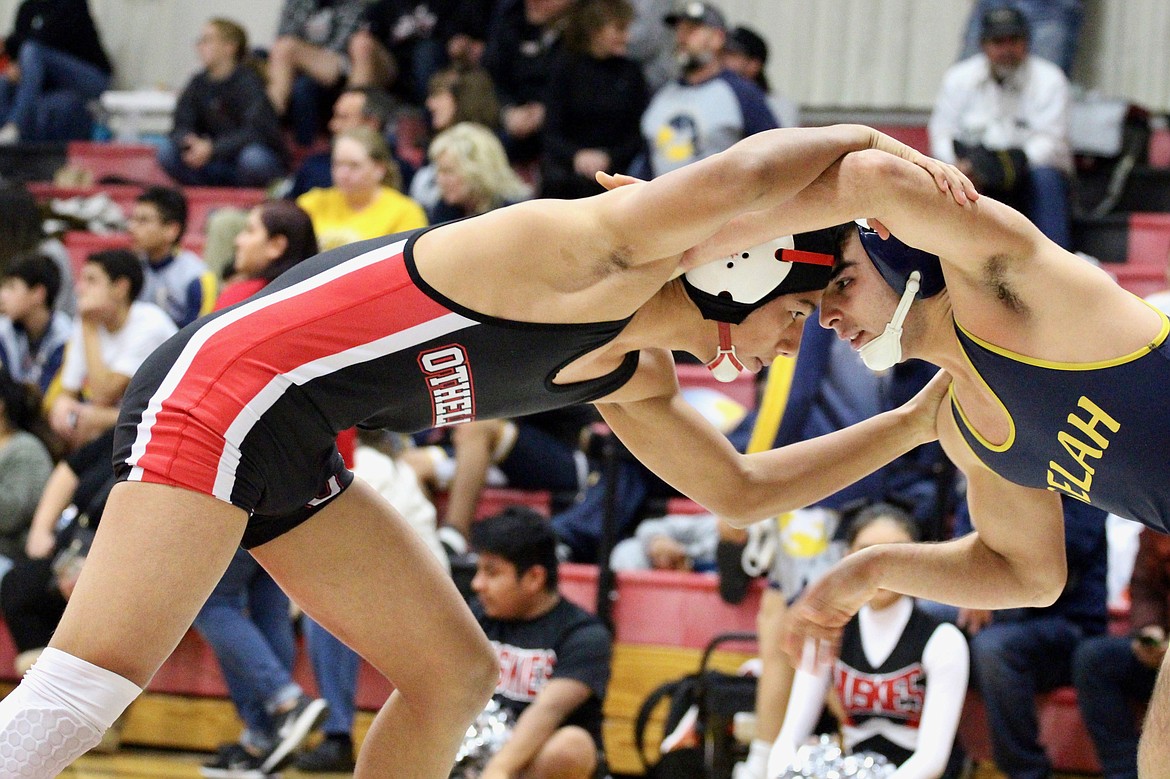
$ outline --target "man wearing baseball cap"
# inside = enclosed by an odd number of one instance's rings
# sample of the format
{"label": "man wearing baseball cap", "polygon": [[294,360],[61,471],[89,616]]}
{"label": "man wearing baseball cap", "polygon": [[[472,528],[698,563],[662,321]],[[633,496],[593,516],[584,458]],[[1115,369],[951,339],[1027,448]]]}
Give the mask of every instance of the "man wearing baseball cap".
{"label": "man wearing baseball cap", "polygon": [[724,68],[721,56],[727,37],[727,25],[723,13],[714,5],[704,0],[685,0],[675,5],[662,21],[675,31],[675,47],[678,76],[655,94],[642,120],[642,131],[649,149],[650,175],[656,176],[724,150],[748,135],[778,126],[764,93],[756,84]]}
{"label": "man wearing baseball cap", "polygon": [[928,127],[933,156],[957,165],[969,175],[983,193],[1008,203],[1025,213],[1046,236],[1065,249],[1071,246],[1069,207],[1069,177],[1072,172],[1072,156],[1068,138],[1069,82],[1059,67],[1030,53],[1030,28],[1024,14],[1014,6],[1002,5],[987,10],[982,17],[981,52],[956,64],[945,73]]}

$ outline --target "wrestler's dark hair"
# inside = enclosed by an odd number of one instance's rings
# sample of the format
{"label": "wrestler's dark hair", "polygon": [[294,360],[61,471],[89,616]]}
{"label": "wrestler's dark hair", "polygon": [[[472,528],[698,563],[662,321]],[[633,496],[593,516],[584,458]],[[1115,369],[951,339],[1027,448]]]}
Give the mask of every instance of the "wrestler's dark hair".
{"label": "wrestler's dark hair", "polygon": [[853,519],[846,534],[846,539],[848,546],[852,547],[860,533],[869,526],[881,521],[888,521],[892,522],[905,532],[911,541],[918,542],[922,536],[920,530],[914,519],[905,509],[891,503],[879,502],[860,510]]}
{"label": "wrestler's dark hair", "polygon": [[293,266],[319,252],[318,242],[311,219],[307,213],[293,202],[285,200],[271,200],[258,205],[259,219],[270,237],[283,236],[286,240],[286,250],[257,276],[270,282]]}
{"label": "wrestler's dark hair", "polygon": [[558,560],[556,554],[557,539],[548,520],[533,509],[523,506],[509,506],[499,513],[474,524],[471,531],[471,546],[478,552],[496,555],[515,565],[517,578],[538,564],[546,570],[545,590],[552,592],[558,588]]}
{"label": "wrestler's dark hair", "polygon": [[143,191],[136,199],[137,203],[149,204],[155,207],[163,224],[178,224],[180,229],[178,237],[182,236],[186,229],[188,216],[188,205],[186,197],[180,190],[162,186],[152,186]]}
{"label": "wrestler's dark hair", "polygon": [[144,275],[141,263],[134,253],[126,249],[110,249],[89,254],[85,262],[100,265],[112,283],[124,278],[129,281],[129,302],[136,301],[144,285]]}
{"label": "wrestler's dark hair", "polygon": [[0,275],[2,279],[13,278],[18,279],[31,289],[37,286],[45,288],[45,305],[51,309],[58,297],[62,284],[61,272],[54,260],[42,254],[34,253],[16,258]]}

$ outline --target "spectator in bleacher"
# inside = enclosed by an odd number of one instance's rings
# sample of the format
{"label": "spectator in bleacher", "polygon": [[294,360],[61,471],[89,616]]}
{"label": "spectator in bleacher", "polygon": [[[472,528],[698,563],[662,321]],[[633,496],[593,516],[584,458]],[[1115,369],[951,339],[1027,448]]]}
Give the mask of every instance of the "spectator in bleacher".
{"label": "spectator in bleacher", "polygon": [[[938,779],[946,769],[965,700],[969,671],[968,644],[959,629],[922,611],[911,597],[879,589],[846,627],[836,662],[797,672],[783,724],[768,761],[768,777],[781,774],[795,763],[798,749],[813,733],[829,692],[845,716],[841,724],[842,747],[849,753],[876,752],[898,767],[897,776]],[[883,543],[907,543],[919,540],[917,523],[909,514],[890,504],[877,504],[864,509],[851,524],[846,540],[850,554]]]}
{"label": "spectator in bleacher", "polygon": [[98,98],[111,84],[112,66],[103,48],[86,0],[24,0],[18,8],[14,28],[4,41],[3,50],[7,63],[0,84],[0,146],[25,141],[83,139],[88,137],[91,125],[88,103]]}
{"label": "spectator in bleacher", "polygon": [[[1105,511],[1063,496],[1065,544],[1068,573],[1067,585],[1055,603],[1045,608],[1004,609],[993,611],[959,608],[955,622],[970,635],[972,681],[985,703],[989,733],[996,767],[1011,779],[1044,779],[1052,775],[1052,766],[1040,741],[1035,695],[1073,683],[1073,657],[1082,642],[1105,632],[1107,622],[1106,591],[1107,548],[1105,533]],[[955,537],[960,538],[971,532],[970,517],[964,502],[956,516]]]}
{"label": "spectator in bleacher", "polygon": [[725,150],[743,138],[778,125],[763,91],[755,84],[724,68],[720,55],[724,48],[727,28],[723,13],[710,2],[681,0],[664,19],[675,31],[676,55],[679,71],[677,77],[654,94],[641,122],[642,132],[649,150],[649,175],[657,176]]}
{"label": "spectator in bleacher", "polygon": [[1008,4],[1022,12],[1027,19],[1032,32],[1031,49],[1032,53],[1058,65],[1070,79],[1078,45],[1078,39],[1084,15],[1084,0],[1009,0],[976,0],[971,9],[965,31],[962,50],[959,59],[965,59],[978,53],[981,47],[982,19],[987,12]]}
{"label": "spectator in bleacher", "polygon": [[502,145],[497,136],[487,128],[470,122],[462,122],[441,132],[430,144],[428,155],[435,168],[436,185],[439,195],[438,201],[427,213],[428,219],[432,224],[482,213],[528,199],[532,196],[532,188],[518,177],[510,166]]}
{"label": "spectator in bleacher", "polygon": [[[384,136],[394,108],[392,98],[381,88],[351,87],[343,91],[334,103],[328,129],[333,138],[348,130],[361,126],[367,127]],[[287,196],[294,199],[314,188],[327,188],[333,186],[331,153],[327,150],[306,156],[294,175],[291,188]]]}
{"label": "spectator in bleacher", "polygon": [[[306,617],[303,623],[311,662],[318,689],[329,705],[329,714],[322,724],[325,737],[316,747],[297,758],[296,769],[307,773],[352,771],[354,766],[352,730],[356,711],[356,693],[361,659],[358,654],[311,618]],[[393,449],[384,431],[358,430],[353,471],[387,500],[415,531],[442,567],[449,572],[449,561],[436,533],[436,509],[424,493],[413,470],[393,458]]]}
{"label": "spectator in bleacher", "polygon": [[204,69],[194,76],[179,95],[174,114],[173,130],[159,151],[160,164],[172,178],[185,185],[207,185],[265,187],[285,172],[284,142],[275,112],[264,94],[264,82],[249,62],[247,33],[237,22],[223,18],[214,18],[205,24],[196,43],[196,51]]}
{"label": "spectator in bleacher", "polygon": [[54,399],[55,381],[58,385],[66,346],[72,327],[71,318],[51,307],[60,287],[60,273],[54,261],[40,254],[34,254],[15,261],[0,273],[0,363],[14,379],[35,389],[48,407]]}
{"label": "spectator in bleacher", "polygon": [[86,529],[95,529],[114,479],[109,465],[113,437],[112,430],[83,446],[54,467],[37,501],[24,550],[26,555],[18,559],[0,583],[0,608],[18,654],[15,661],[17,673],[23,674],[49,642],[60,619],[79,570],[75,565],[65,566],[55,557],[78,539],[80,557],[84,559],[83,539]]}
{"label": "spectator in bleacher", "polygon": [[427,221],[423,208],[396,189],[401,180],[398,169],[382,136],[368,127],[357,127],[341,133],[333,142],[332,159],[333,187],[313,189],[296,199],[297,204],[311,216],[322,251],[364,239],[382,236],[426,225]]}
{"label": "spectator in bleacher", "polygon": [[[756,732],[746,761],[737,770],[736,779],[764,779],[768,755],[784,721],[795,670],[780,646],[789,603],[842,556],[848,516],[859,506],[883,502],[911,507],[920,538],[930,536],[922,530],[930,525],[939,502],[938,472],[945,458],[937,443],[921,447],[811,506],[756,524],[745,534],[723,523],[717,556],[721,597],[735,603],[746,596],[749,567],[752,573],[768,573],[757,620],[762,665],[756,699]],[[931,377],[935,370],[921,361],[909,361],[879,375],[868,370],[854,350],[814,321],[807,322],[796,364],[774,363],[770,370],[749,451],[781,447],[820,436],[859,422],[898,405],[919,390]]]}
{"label": "spectator in bleacher", "polygon": [[1031,31],[1024,15],[1013,7],[997,7],[982,16],[981,52],[952,66],[945,72],[928,125],[932,155],[941,160],[954,163],[971,177],[981,192],[1022,210],[1056,245],[1071,249],[1069,190],[1073,164],[1068,135],[1068,113],[1071,99],[1069,81],[1057,65],[1029,53]]}
{"label": "spectator in bleacher", "polygon": [[1139,740],[1138,719],[1134,710],[1150,701],[1159,668],[1166,654],[1170,629],[1170,537],[1146,528],[1140,534],[1138,551],[1129,588],[1130,605],[1129,618],[1130,632],[1126,635],[1105,635],[1088,638],[1077,647],[1073,659],[1073,680],[1077,690],[1077,700],[1085,725],[1093,740],[1105,779],[1138,779],[1137,757]]}
{"label": "spectator in bleacher", "polygon": [[508,739],[479,775],[485,779],[501,779],[514,776],[589,779],[603,774],[602,709],[610,675],[613,639],[598,619],[559,594],[556,538],[546,520],[531,509],[514,507],[475,525],[471,541],[479,556],[472,588],[477,597],[472,610],[496,650],[501,670],[494,700],[518,716]]}
{"label": "spectator in bleacher", "polygon": [[248,213],[244,227],[235,237],[235,257],[231,279],[221,293],[216,303],[216,309],[226,308],[251,296],[294,265],[318,252],[318,244],[310,217],[298,206],[288,201],[271,200],[255,207]]}
{"label": "spectator in bleacher", "polygon": [[39,407],[39,392],[16,379],[0,365],[0,579],[12,568],[14,560],[23,556],[34,512],[53,466],[49,452],[39,435],[44,433]]}
{"label": "spectator in bleacher", "polygon": [[580,404],[508,420],[475,420],[451,429],[449,439],[405,451],[401,457],[415,472],[432,493],[446,491],[448,498],[443,526],[459,533],[457,538],[445,532],[443,537],[457,554],[464,552],[481,494],[485,486],[508,487],[524,490],[545,490],[569,496],[570,501],[584,488],[589,466],[580,446],[583,431],[598,418],[592,406]]}
{"label": "spectator in bleacher", "polygon": [[140,259],[143,271],[142,289],[138,299],[154,304],[165,311],[179,328],[212,310],[216,294],[216,280],[199,257],[189,250],[182,248],[179,243],[187,227],[187,199],[180,190],[155,185],[147,189],[137,197],[127,222],[132,248]]}
{"label": "spectator in bleacher", "polygon": [[146,357],[178,329],[170,317],[156,305],[138,300],[144,278],[141,262],[132,252],[125,250],[106,250],[89,255],[78,278],[78,312],[69,338],[61,374],[61,391],[51,406],[49,418],[53,430],[73,449],[96,438],[116,423],[122,396],[131,378]]}
{"label": "spectator in bleacher", "polygon": [[403,101],[420,106],[426,96],[428,84],[432,76],[448,62],[447,42],[453,34],[468,6],[483,5],[462,0],[373,0],[364,13],[362,26],[349,41],[348,51],[352,64],[350,79],[353,85],[386,87]]}
{"label": "spectator in bleacher", "polygon": [[57,238],[45,236],[44,219],[34,197],[24,185],[19,183],[0,184],[0,273],[15,260],[34,253],[41,253],[51,258],[57,266],[60,273],[60,290],[55,299],[49,302],[52,307],[70,316],[74,315],[76,308],[72,263],[67,249]]}
{"label": "spectator in bleacher", "polygon": [[719,539],[718,518],[711,514],[672,515],[644,520],[638,524],[633,537],[625,539],[616,544],[611,555],[610,564],[614,570],[644,570],[711,571],[715,569],[715,554]]}
{"label": "spectator in bleacher", "polygon": [[[499,107],[490,77],[482,67],[457,65],[443,69],[432,78],[425,103],[428,113],[431,133],[437,135],[460,123],[469,122],[496,131],[499,125]],[[437,182],[437,171],[435,161],[431,159],[417,170],[410,183],[408,193],[429,212],[440,203],[440,195]]]}
{"label": "spectator in bleacher", "polygon": [[350,65],[346,51],[348,40],[358,30],[366,2],[362,0],[285,0],[278,25],[277,38],[271,47],[267,67],[268,84],[267,95],[278,116],[291,123],[295,141],[304,148],[310,146],[323,128],[323,115],[345,81]]}
{"label": "spectator in bleacher", "polygon": [[780,127],[795,127],[800,125],[799,106],[789,99],[773,93],[765,71],[768,59],[769,51],[767,42],[757,31],[744,26],[737,26],[727,36],[721,56],[724,67],[755,83],[766,95],[775,117]]}
{"label": "spectator in bleacher", "polygon": [[[201,769],[205,777],[270,775],[284,766],[327,715],[328,704],[322,699],[311,699],[292,678],[296,649],[289,598],[248,552],[239,548],[193,623],[215,654],[230,695],[244,728],[237,742],[221,746],[215,758]],[[235,266],[239,279],[226,288],[215,305],[218,311],[259,291],[283,271],[316,254],[318,249],[310,220],[304,212],[289,201],[269,201],[250,210],[246,228],[237,236]]]}
{"label": "spectator in bleacher", "polygon": [[545,151],[542,169],[541,193],[545,197],[574,198],[596,194],[603,191],[594,178],[597,171],[625,172],[638,154],[645,151],[639,123],[650,97],[640,65],[627,57],[628,31],[635,12],[627,0],[582,0],[568,16],[564,34],[564,50],[553,65],[546,101]]}
{"label": "spectator in bleacher", "polygon": [[514,162],[529,162],[540,158],[546,108],[545,104],[552,64],[561,48],[561,31],[575,0],[502,0],[496,8],[489,31],[482,63],[492,78],[500,105],[503,139],[510,159]]}

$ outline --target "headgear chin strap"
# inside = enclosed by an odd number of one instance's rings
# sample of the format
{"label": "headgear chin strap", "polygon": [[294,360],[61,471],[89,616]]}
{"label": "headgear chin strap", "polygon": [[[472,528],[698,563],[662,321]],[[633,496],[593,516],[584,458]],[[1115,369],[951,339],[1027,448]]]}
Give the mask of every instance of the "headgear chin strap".
{"label": "headgear chin strap", "polygon": [[695,268],[683,275],[684,288],[704,318],[718,322],[719,346],[716,357],[706,364],[716,381],[733,382],[744,368],[731,341],[730,324],[741,324],[750,313],[782,295],[823,289],[831,276],[836,248],[834,236],[828,229],[794,236],[785,236]]}
{"label": "headgear chin strap", "polygon": [[891,235],[883,240],[868,224],[867,220],[857,220],[857,228],[862,247],[883,278],[901,297],[894,314],[882,333],[857,351],[865,364],[872,371],[888,370],[902,360],[901,336],[903,324],[915,299],[932,297],[942,291],[946,284],[938,256],[909,246]]}
{"label": "headgear chin strap", "polygon": [[915,297],[919,290],[921,275],[919,271],[913,271],[907,281],[905,289],[893,316],[880,335],[862,346],[858,352],[864,364],[871,370],[876,372],[886,370],[898,364],[902,358],[901,338],[903,324]]}

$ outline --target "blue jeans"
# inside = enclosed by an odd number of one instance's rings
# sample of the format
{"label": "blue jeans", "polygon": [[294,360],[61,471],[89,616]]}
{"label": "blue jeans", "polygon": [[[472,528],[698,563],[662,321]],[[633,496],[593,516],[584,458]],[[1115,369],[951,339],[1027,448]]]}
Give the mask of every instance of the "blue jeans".
{"label": "blue jeans", "polygon": [[[291,677],[295,653],[295,641],[289,613],[289,599],[267,573],[246,551],[239,549],[194,622],[194,626],[215,652],[234,704],[247,729],[247,736],[261,741],[274,735],[274,727],[269,713],[303,692]],[[254,743],[258,747],[264,748],[264,743]]]}
{"label": "blue jeans", "polygon": [[158,149],[158,162],[172,178],[183,185],[217,186],[264,187],[285,173],[284,163],[277,152],[266,146],[256,143],[246,145],[233,160],[212,160],[200,169],[191,168],[181,159],[181,151],[169,137]]}
{"label": "blue jeans", "polygon": [[310,657],[320,696],[329,704],[329,714],[323,725],[323,732],[327,735],[351,734],[356,706],[356,690],[360,660],[359,655],[310,618],[306,617],[304,621],[304,631],[307,639]]}
{"label": "blue jeans", "polygon": [[1038,715],[1034,703],[1035,695],[1071,683],[1071,661],[1074,650],[1083,637],[1083,630],[1065,617],[1026,615],[1019,621],[997,621],[987,626],[970,639],[972,674],[985,705],[995,761],[998,768],[1013,779],[1046,779],[1052,772],[1046,753],[1038,741]]}
{"label": "blue jeans", "polygon": [[1031,220],[1048,238],[1061,247],[1071,251],[1072,246],[1069,201],[1069,185],[1067,175],[1057,168],[1047,167],[1029,167],[1031,189],[1028,215]]}
{"label": "blue jeans", "polygon": [[20,48],[18,59],[21,79],[15,84],[6,80],[0,80],[0,115],[5,123],[14,123],[19,128],[22,140],[36,140],[36,112],[43,93],[50,91],[67,90],[77,93],[87,101],[96,99],[109,87],[111,76],[88,62],[32,40],[27,40]]}
{"label": "blue jeans", "polygon": [[1130,637],[1101,636],[1085,640],[1078,648],[1073,659],[1073,676],[1082,717],[1095,745],[1103,770],[1103,779],[1137,779],[1137,754],[1139,735],[1134,704],[1148,702],[1153,691],[1157,671],[1140,663],[1132,651]]}
{"label": "blue jeans", "polygon": [[[1083,19],[1083,0],[1014,0],[1011,4],[1019,9],[1027,19],[1030,26],[1030,52],[1060,66],[1069,76],[1075,58],[1079,33]],[[982,17],[988,10],[1005,5],[1005,0],[978,0],[973,7],[968,22],[961,59],[980,52]]]}

